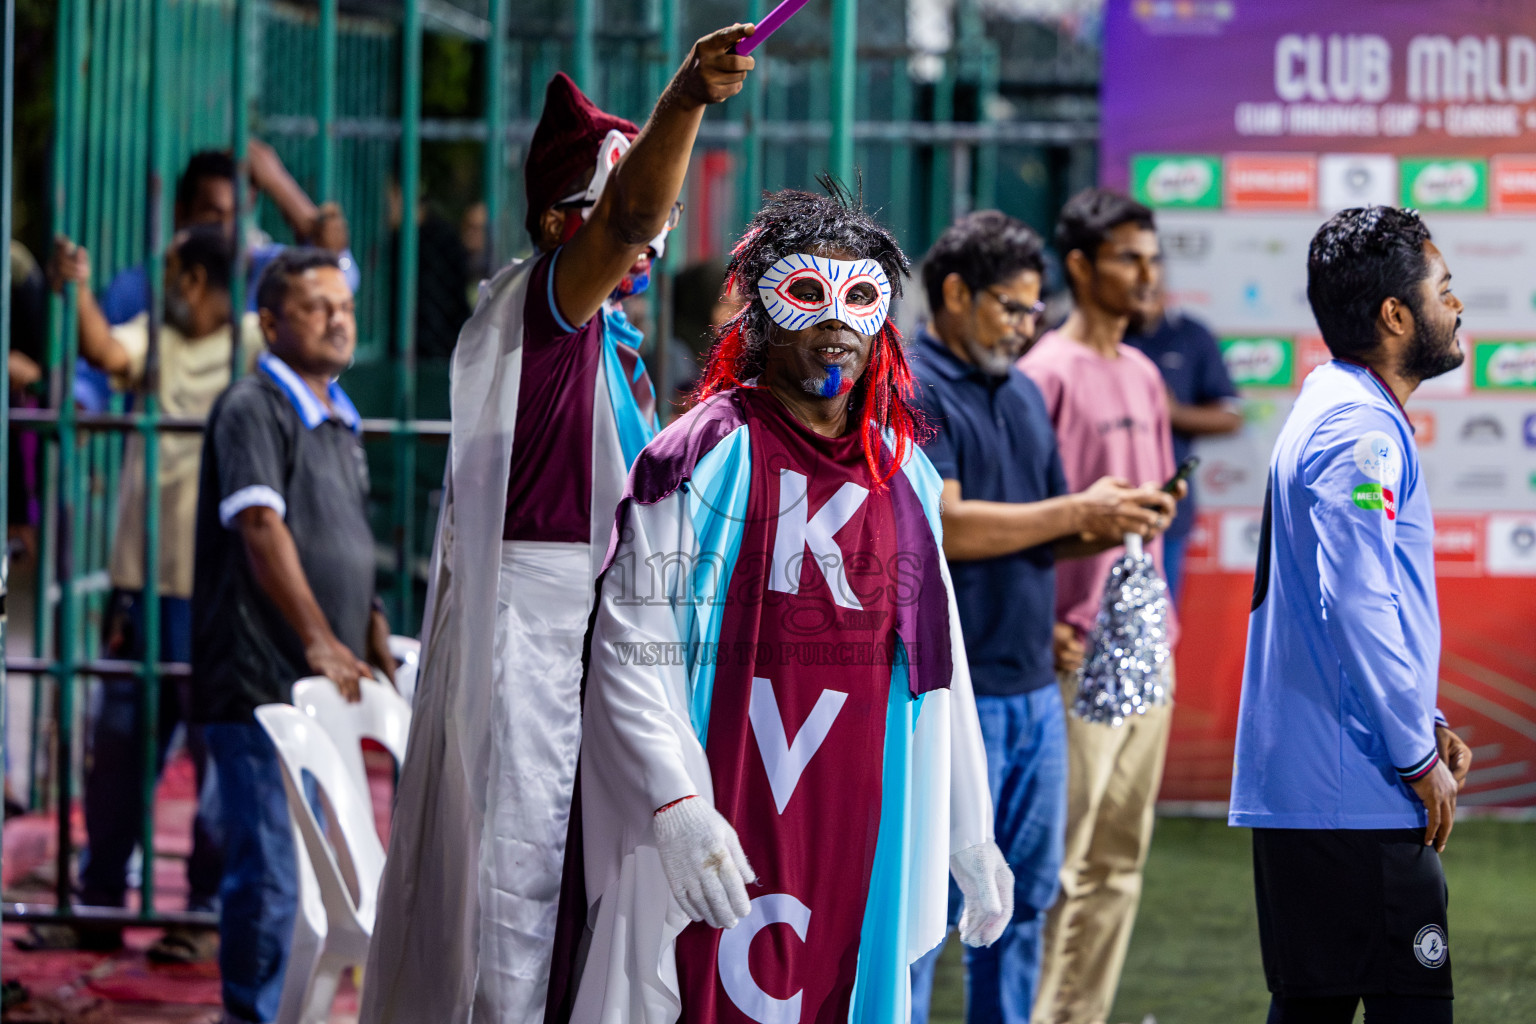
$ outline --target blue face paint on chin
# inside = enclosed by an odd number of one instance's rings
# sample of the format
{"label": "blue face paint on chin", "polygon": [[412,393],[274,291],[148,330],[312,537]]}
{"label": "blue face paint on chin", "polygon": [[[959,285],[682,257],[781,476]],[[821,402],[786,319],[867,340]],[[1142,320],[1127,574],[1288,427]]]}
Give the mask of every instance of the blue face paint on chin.
{"label": "blue face paint on chin", "polygon": [[619,301],[645,292],[648,288],[650,277],[649,272],[639,275],[626,275],[610,295],[612,301]]}
{"label": "blue face paint on chin", "polygon": [[822,379],[808,378],[801,383],[807,393],[818,397],[830,399],[846,393],[851,390],[854,383],[852,379],[844,376],[841,367],[833,366],[827,368],[827,375]]}

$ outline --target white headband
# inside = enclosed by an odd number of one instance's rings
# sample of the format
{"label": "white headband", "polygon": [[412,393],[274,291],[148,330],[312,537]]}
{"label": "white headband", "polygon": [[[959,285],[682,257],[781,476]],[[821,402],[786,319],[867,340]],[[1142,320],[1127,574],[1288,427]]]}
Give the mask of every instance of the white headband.
{"label": "white headband", "polygon": [[[631,146],[631,142],[625,134],[617,129],[610,129],[600,148],[593,177],[585,190],[562,199],[560,203],[583,202],[582,214],[583,220],[588,219],[609,178],[613,169]],[[649,244],[658,260],[664,255],[666,239],[670,229],[665,227]]]}
{"label": "white headband", "polygon": [[[757,281],[758,293],[771,319],[786,330],[799,330],[829,320],[838,320],[860,333],[871,336],[877,333],[885,322],[890,305],[891,289],[889,279],[879,262],[868,258],[850,261],[797,253],[780,259]],[[816,302],[808,302],[790,294],[790,285],[809,277],[821,284],[822,298]],[[852,304],[848,302],[849,292],[860,283],[872,284],[876,295],[874,303]]]}

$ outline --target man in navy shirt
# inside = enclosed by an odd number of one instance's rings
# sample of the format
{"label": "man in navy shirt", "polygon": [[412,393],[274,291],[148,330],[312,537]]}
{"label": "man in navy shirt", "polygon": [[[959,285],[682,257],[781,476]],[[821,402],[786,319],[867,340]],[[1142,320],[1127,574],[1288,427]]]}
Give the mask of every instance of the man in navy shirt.
{"label": "man in navy shirt", "polygon": [[[1087,553],[1119,542],[1127,531],[1149,536],[1166,525],[1174,504],[1166,494],[1106,477],[1079,494],[1069,494],[1047,410],[1038,388],[1014,366],[1041,310],[1042,243],[1026,225],[995,210],[964,217],[943,234],[925,259],[922,274],[932,314],[911,352],[920,405],[934,434],[923,448],[943,480],[944,551],[949,561],[986,749],[997,841],[1015,874],[1014,920],[991,947],[966,949],[969,1021],[1026,1024],[1038,982],[1043,918],[1056,896],[1066,817],[1066,738],[1053,649],[1055,611],[1054,562],[1058,554]],[[913,1022],[925,1024],[939,947],[913,966]],[[1081,647],[1073,638],[1067,657],[1081,659]],[[959,905],[952,891],[951,918]]]}
{"label": "man in navy shirt", "polygon": [[[1164,309],[1164,296],[1159,289],[1156,314],[1140,325],[1134,321],[1124,340],[1155,361],[1168,388],[1174,461],[1181,463],[1191,454],[1195,437],[1228,434],[1240,429],[1244,420],[1238,407],[1238,394],[1223,361],[1217,341],[1205,325],[1181,312]],[[1189,480],[1190,492],[1180,503],[1173,522],[1164,533],[1163,573],[1175,600],[1181,593],[1185,549],[1197,517],[1193,479]]]}

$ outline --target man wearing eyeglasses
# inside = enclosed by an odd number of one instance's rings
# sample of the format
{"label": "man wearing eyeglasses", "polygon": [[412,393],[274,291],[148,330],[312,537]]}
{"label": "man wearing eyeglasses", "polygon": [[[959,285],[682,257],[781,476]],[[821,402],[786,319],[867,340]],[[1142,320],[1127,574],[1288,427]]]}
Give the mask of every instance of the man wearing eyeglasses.
{"label": "man wearing eyeglasses", "polygon": [[[1041,313],[1042,243],[1026,225],[995,210],[971,214],[950,227],[930,250],[921,269],[931,314],[911,353],[920,404],[934,435],[923,447],[943,480],[943,531],[986,750],[997,841],[1015,875],[1014,919],[996,944],[966,949],[968,1021],[1028,1024],[1039,971],[1044,916],[1055,898],[1066,824],[1067,742],[1053,655],[1056,558],[1097,551],[1131,531],[1150,535],[1172,504],[1167,496],[1106,476],[1078,494],[1070,494],[1047,408],[1039,390],[1015,365]],[[913,966],[913,1022],[926,1024],[938,948]],[[952,921],[960,905],[952,898]]]}
{"label": "man wearing eyeglasses", "polygon": [[370,957],[361,1020],[371,1023],[488,1020],[524,1024],[543,1020],[579,741],[583,641],[618,502],[631,464],[657,429],[655,393],[639,357],[640,337],[617,303],[642,291],[681,209],[678,199],[704,109],[739,92],[753,59],[729,52],[753,27],[736,24],[697,41],[643,128],[598,109],[564,73],[551,79],[526,163],[527,227],[538,252],[484,283],[476,312],[462,332],[453,356],[451,451],[428,594],[418,690]]}

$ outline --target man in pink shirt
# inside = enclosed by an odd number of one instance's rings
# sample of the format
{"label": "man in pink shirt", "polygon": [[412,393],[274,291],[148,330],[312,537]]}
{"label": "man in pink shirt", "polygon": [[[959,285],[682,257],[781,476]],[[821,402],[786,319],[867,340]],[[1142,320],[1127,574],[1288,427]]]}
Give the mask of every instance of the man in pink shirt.
{"label": "man in pink shirt", "polygon": [[[1174,474],[1167,392],[1156,364],[1123,341],[1129,318],[1152,308],[1162,262],[1151,211],[1122,194],[1091,188],[1073,197],[1062,210],[1055,239],[1076,304],[1063,326],[1043,336],[1017,364],[1041,390],[1056,434],[1069,490],[1078,491],[1104,476],[1159,486]],[[1060,875],[1061,893],[1047,920],[1042,973],[1033,1024],[1100,1024],[1110,1012],[1139,900],[1142,868],[1152,832],[1154,803],[1167,745],[1172,708],[1159,706],[1116,727],[1068,716],[1069,786],[1066,852]],[[1057,665],[1067,707],[1072,705],[1085,638],[1098,612],[1110,567],[1125,554],[1116,546],[1094,556],[1061,562],[1056,571]],[[1156,564],[1162,565],[1161,537],[1146,544]],[[1177,623],[1170,621],[1170,641],[1176,640]],[[1168,525],[1160,513],[1156,526],[1159,532]]]}

